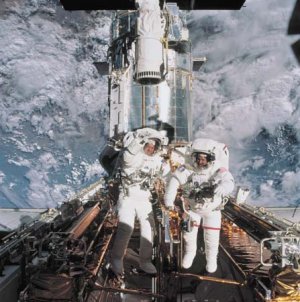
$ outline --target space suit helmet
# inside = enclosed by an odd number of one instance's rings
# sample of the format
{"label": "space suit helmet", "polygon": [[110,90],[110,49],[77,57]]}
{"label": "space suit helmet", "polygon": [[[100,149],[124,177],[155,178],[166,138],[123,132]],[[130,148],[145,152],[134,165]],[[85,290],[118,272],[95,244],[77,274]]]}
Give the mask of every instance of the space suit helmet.
{"label": "space suit helmet", "polygon": [[214,162],[216,160],[215,147],[215,143],[213,140],[207,139],[197,139],[195,140],[194,140],[191,146],[191,156],[193,164],[197,169],[198,167],[198,163],[201,153],[203,156],[204,154],[207,161],[207,167],[211,166]]}

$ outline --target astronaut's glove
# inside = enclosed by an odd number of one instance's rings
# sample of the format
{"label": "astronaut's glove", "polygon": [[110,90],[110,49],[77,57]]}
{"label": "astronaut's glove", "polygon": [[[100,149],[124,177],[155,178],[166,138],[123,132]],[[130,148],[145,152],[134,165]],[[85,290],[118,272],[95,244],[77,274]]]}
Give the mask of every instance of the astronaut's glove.
{"label": "astronaut's glove", "polygon": [[173,206],[166,206],[166,210],[170,211],[174,211],[175,209],[175,207]]}
{"label": "astronaut's glove", "polygon": [[162,204],[162,208],[166,211],[173,211],[174,209],[174,205],[170,205]]}
{"label": "astronaut's glove", "polygon": [[214,194],[219,196],[223,196],[227,195],[227,191],[225,189],[222,185],[219,185],[215,188],[214,193]]}

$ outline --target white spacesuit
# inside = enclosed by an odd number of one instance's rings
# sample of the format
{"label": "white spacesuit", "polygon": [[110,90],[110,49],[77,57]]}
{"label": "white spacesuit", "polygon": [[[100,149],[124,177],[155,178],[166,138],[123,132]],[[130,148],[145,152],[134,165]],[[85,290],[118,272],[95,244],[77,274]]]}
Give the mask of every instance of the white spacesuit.
{"label": "white spacesuit", "polygon": [[154,222],[150,199],[151,195],[150,191],[153,181],[156,177],[167,173],[167,165],[158,153],[160,146],[167,143],[167,138],[159,132],[153,129],[145,128],[137,131],[126,136],[124,144],[128,146],[124,149],[121,167],[121,171],[122,187],[117,205],[119,221],[118,227],[111,254],[111,269],[117,275],[123,275],[123,259],[131,236],[134,228],[135,217],[137,217],[140,223],[141,234],[140,243],[139,260],[140,268],[147,273],[154,274],[157,272],[155,266],[151,263],[152,253],[153,234]]}
{"label": "white spacesuit", "polygon": [[[228,169],[228,150],[225,145],[209,139],[197,139],[193,142],[185,165],[180,166],[175,172],[171,178],[166,190],[165,199],[165,205],[168,207],[173,207],[174,201],[177,194],[177,189],[180,187],[182,191],[182,199],[184,204],[188,204],[187,211],[191,218],[193,227],[191,231],[184,233],[185,250],[182,264],[183,268],[188,268],[192,265],[197,249],[197,232],[203,218],[204,239],[206,258],[206,268],[207,272],[212,273],[217,270],[217,260],[221,222],[221,210],[222,198],[232,192],[234,185],[234,181],[232,176]],[[216,155],[221,159],[221,162],[217,160]]]}

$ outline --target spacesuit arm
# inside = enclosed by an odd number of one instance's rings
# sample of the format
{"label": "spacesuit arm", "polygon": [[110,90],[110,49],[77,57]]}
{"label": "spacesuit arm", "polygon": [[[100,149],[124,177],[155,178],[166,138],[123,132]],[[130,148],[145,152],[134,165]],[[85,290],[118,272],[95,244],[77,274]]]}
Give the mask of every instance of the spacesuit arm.
{"label": "spacesuit arm", "polygon": [[167,186],[165,195],[164,199],[164,203],[167,208],[169,207],[173,207],[174,206],[174,202],[177,194],[177,190],[178,190],[180,184],[177,178],[173,176],[172,176]]}
{"label": "spacesuit arm", "polygon": [[164,201],[166,207],[172,207],[174,206],[174,202],[177,194],[177,191],[180,185],[182,185],[186,183],[189,175],[190,175],[190,171],[185,168],[185,166],[181,166],[175,171],[170,180],[167,186]]}
{"label": "spacesuit arm", "polygon": [[170,166],[168,162],[164,160],[162,160],[161,165],[160,173],[163,180],[165,181],[169,178],[171,174],[171,170]]}
{"label": "spacesuit arm", "polygon": [[137,154],[142,154],[143,152],[143,148],[145,144],[145,143],[144,139],[139,138],[135,138],[127,147],[124,152],[123,157],[124,164],[127,166],[127,165],[131,166],[135,162]]}
{"label": "spacesuit arm", "polygon": [[232,175],[228,170],[224,168],[220,168],[218,171],[216,176],[214,180],[215,180],[216,185],[217,185],[214,192],[217,195],[224,195],[224,196],[228,195],[233,191],[234,187],[234,180]]}
{"label": "spacesuit arm", "polygon": [[162,137],[160,133],[156,130],[149,128],[142,128],[144,129],[139,129],[133,134],[134,138],[129,144],[126,149],[124,159],[126,161],[128,157],[131,161],[131,157],[133,157],[139,153],[142,152],[144,147],[147,143],[150,138],[157,138],[160,140],[167,139],[166,137]]}

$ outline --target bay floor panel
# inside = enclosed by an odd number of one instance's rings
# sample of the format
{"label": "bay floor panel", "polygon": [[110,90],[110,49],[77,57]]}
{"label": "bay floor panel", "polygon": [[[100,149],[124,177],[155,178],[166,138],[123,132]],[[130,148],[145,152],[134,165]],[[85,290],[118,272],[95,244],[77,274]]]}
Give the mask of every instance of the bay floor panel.
{"label": "bay floor panel", "polygon": [[[255,301],[252,288],[249,287],[245,282],[245,276],[232,261],[233,260],[222,247],[219,248],[218,263],[218,268],[216,272],[212,274],[207,274],[205,268],[206,264],[204,248],[203,230],[199,228],[198,237],[198,243],[197,254],[190,269],[180,271],[183,273],[198,275],[210,280],[199,280],[195,277],[187,277],[182,280],[182,288],[181,290],[183,293],[188,292],[194,294],[194,300],[179,300],[177,301],[216,302],[253,302]],[[230,284],[231,281],[240,283],[241,285]]]}
{"label": "bay floor panel", "polygon": [[[184,302],[254,302],[253,290],[246,285],[239,285],[229,284],[232,280],[241,284],[245,282],[245,277],[238,269],[226,252],[221,247],[218,259],[218,270],[215,274],[206,275],[205,268],[206,263],[204,251],[203,232],[199,229],[197,254],[190,269],[184,270],[179,268],[175,271],[171,271],[165,267],[161,256],[153,260],[157,268],[161,270],[156,278],[150,276],[142,273],[139,269],[138,264],[138,255],[140,234],[138,226],[136,226],[128,247],[124,261],[125,277],[125,289],[127,289],[150,293],[152,292],[157,295],[163,295],[161,298],[148,296],[140,294],[132,294],[101,292],[102,298],[93,300],[89,300],[89,302],[98,301],[96,302],[106,301],[117,302],[121,301],[132,302],[142,301],[147,302],[149,301]],[[197,275],[199,275],[212,280],[198,280]],[[220,283],[220,279],[224,279],[224,283]],[[196,276],[190,276],[194,273]]]}

